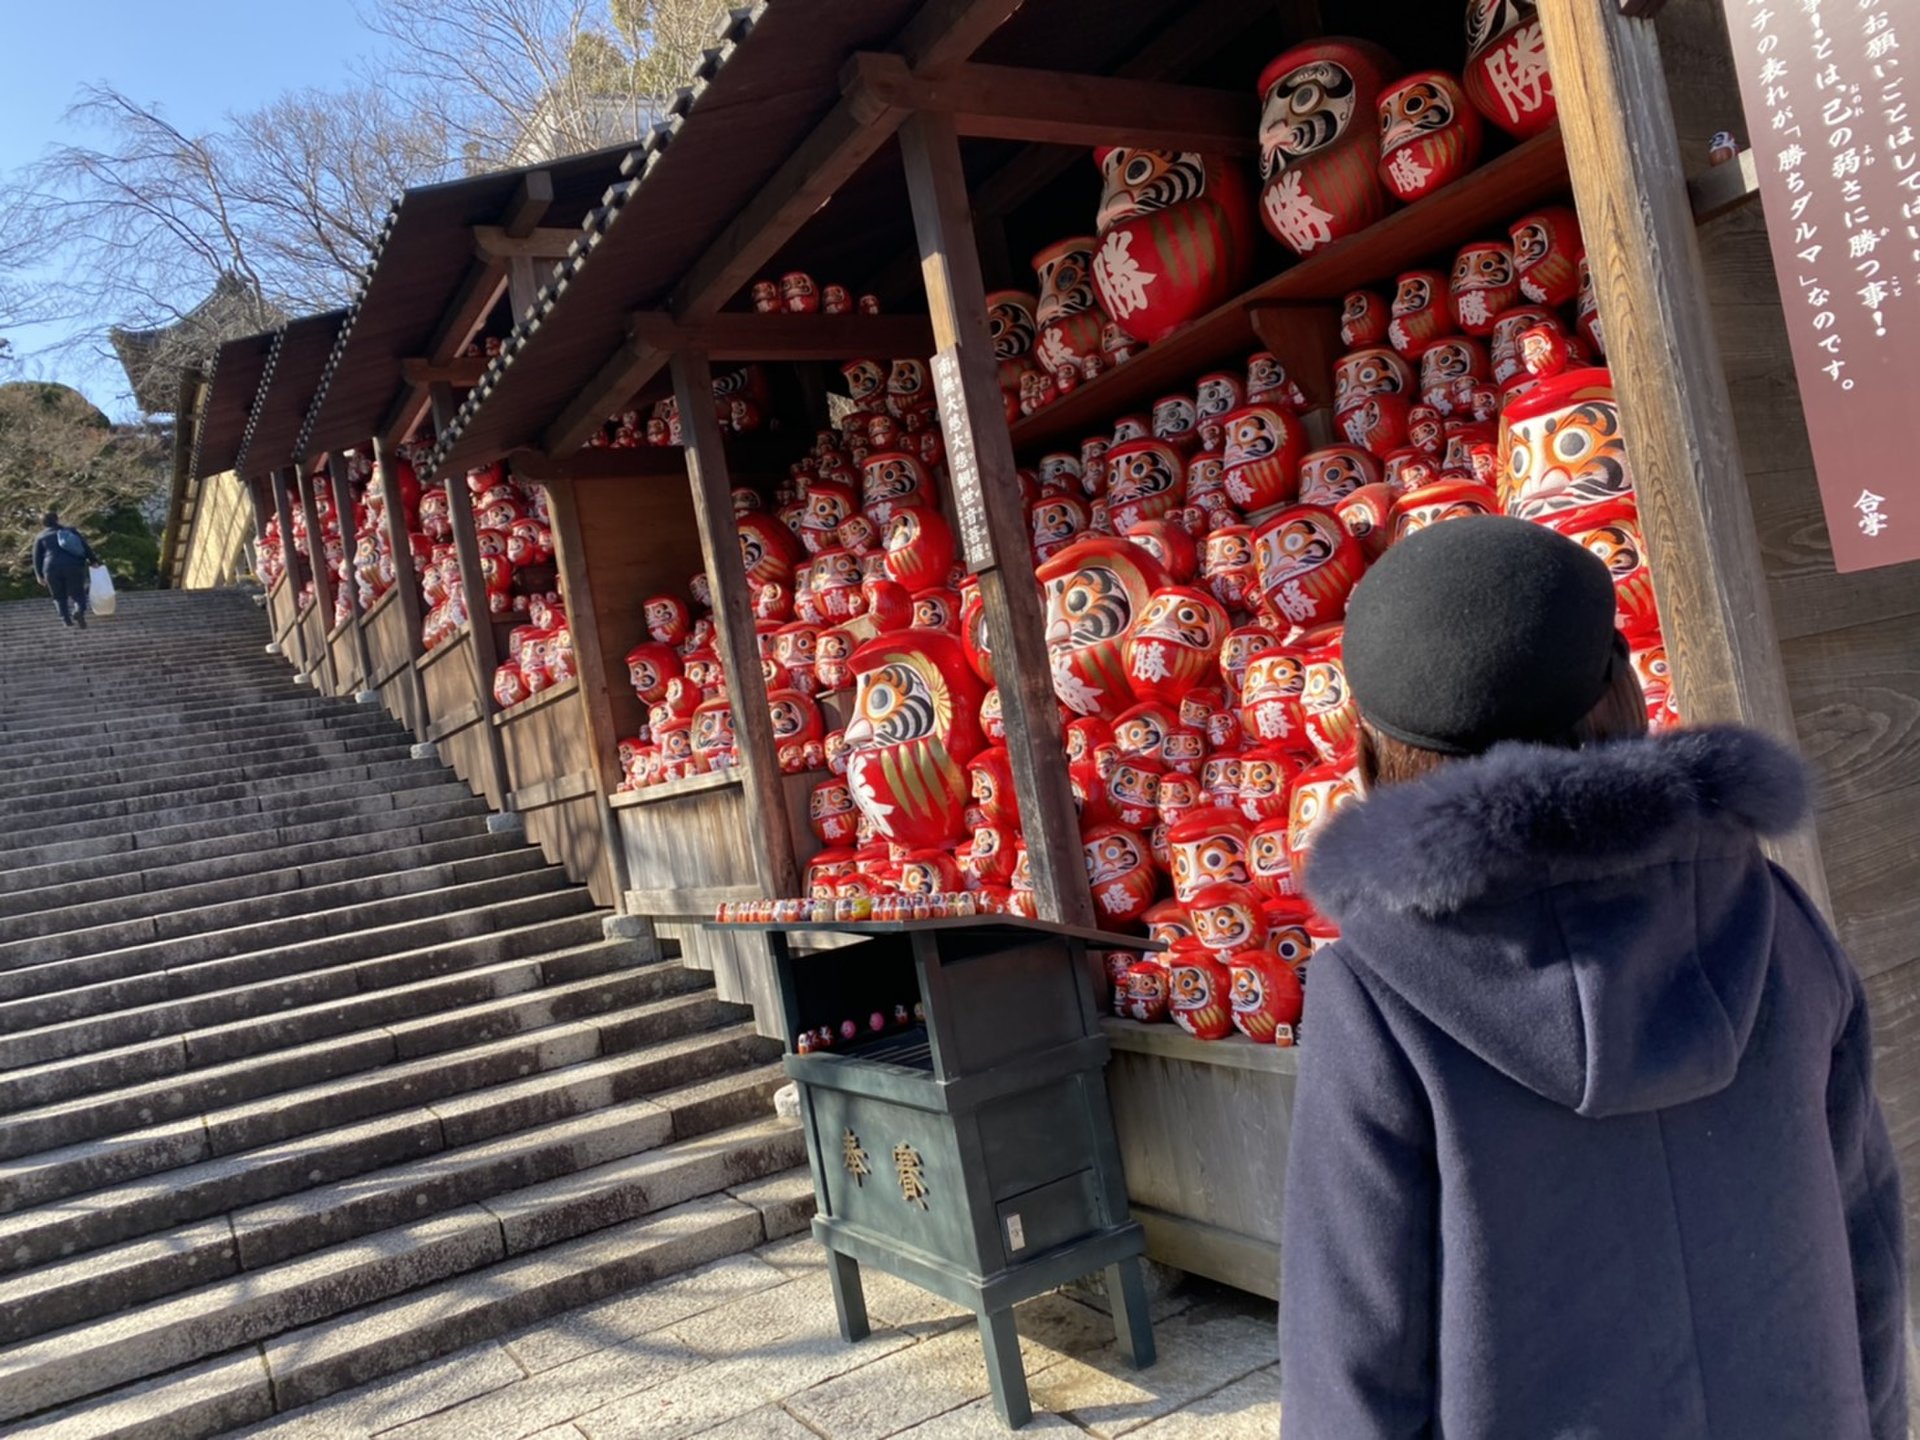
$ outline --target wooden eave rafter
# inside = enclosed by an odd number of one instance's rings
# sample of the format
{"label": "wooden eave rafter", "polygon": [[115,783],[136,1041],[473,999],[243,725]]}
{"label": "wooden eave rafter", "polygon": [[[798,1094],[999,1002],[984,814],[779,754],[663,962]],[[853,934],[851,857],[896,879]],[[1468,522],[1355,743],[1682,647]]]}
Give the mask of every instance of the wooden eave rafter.
{"label": "wooden eave rafter", "polygon": [[[677,286],[664,310],[682,325],[711,319],[893,135],[911,112],[874,94],[855,77],[852,85],[747,206],[729,223]],[[913,76],[932,80],[963,64],[1019,7],[1022,0],[929,0],[903,30],[894,49]],[[541,446],[550,453],[563,454],[577,449],[623,401],[665,368],[670,355],[630,336],[544,432]]]}
{"label": "wooden eave rafter", "polygon": [[885,360],[895,356],[929,354],[933,346],[933,329],[926,316],[907,315],[889,316],[723,312],[705,321],[682,324],[663,311],[642,311],[629,318],[628,335],[634,346],[660,353],[697,349],[715,360],[827,361],[869,357]]}

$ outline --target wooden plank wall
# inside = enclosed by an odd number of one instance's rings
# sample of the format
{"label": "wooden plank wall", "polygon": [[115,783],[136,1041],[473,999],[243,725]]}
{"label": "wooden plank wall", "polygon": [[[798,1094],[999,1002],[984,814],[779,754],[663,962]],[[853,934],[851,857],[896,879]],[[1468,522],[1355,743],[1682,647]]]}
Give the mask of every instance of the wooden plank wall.
{"label": "wooden plank wall", "polygon": [[348,620],[329,634],[328,643],[336,695],[350,697],[361,688],[360,668],[352,623]]}
{"label": "wooden plank wall", "polygon": [[427,715],[419,710],[415,688],[411,681],[412,658],[410,638],[407,634],[404,609],[399,603],[398,590],[389,590],[363,616],[374,673],[373,681],[384,708],[417,737],[423,734],[427,723]]}
{"label": "wooden plank wall", "polygon": [[542,693],[493,718],[501,733],[515,808],[523,817],[527,835],[550,861],[561,865],[573,880],[588,884],[597,905],[612,906],[616,882],[610,864],[579,683],[576,679]]}
{"label": "wooden plank wall", "polygon": [[429,712],[434,718],[427,733],[439,747],[441,758],[495,811],[505,810],[505,796],[491,792],[483,729],[489,722],[490,697],[478,693],[470,651],[471,639],[464,627],[458,634],[419,659],[418,664],[424,684]]}
{"label": "wooden plank wall", "polygon": [[[1723,351],[1799,736],[1822,778],[1817,825],[1839,930],[1865,980],[1874,1013],[1878,1084],[1905,1175],[1910,1253],[1920,1260],[1920,563],[1845,576],[1835,574],[1761,209],[1756,201],[1702,227],[1700,238],[1718,337]],[[1673,0],[1658,23],[1683,156],[1690,172],[1705,166],[1709,138],[1718,129],[1747,133],[1719,0]]]}
{"label": "wooden plank wall", "polygon": [[327,628],[320,614],[317,602],[312,602],[301,612],[299,623],[307,663],[312,674],[311,683],[318,693],[327,694],[330,680],[326,658],[328,654]]}

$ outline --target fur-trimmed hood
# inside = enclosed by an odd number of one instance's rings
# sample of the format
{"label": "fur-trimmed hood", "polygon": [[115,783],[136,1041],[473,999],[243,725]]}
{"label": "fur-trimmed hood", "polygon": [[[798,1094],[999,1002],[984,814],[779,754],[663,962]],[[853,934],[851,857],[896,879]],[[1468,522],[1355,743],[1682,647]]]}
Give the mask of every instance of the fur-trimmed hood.
{"label": "fur-trimmed hood", "polygon": [[1388,788],[1342,814],[1316,842],[1307,879],[1312,898],[1342,929],[1348,961],[1507,1076],[1582,1114],[1612,1114],[1674,1104],[1713,1093],[1731,1081],[1750,1033],[1772,947],[1775,889],[1758,838],[1790,829],[1806,815],[1808,789],[1804,765],[1782,746],[1752,731],[1715,727],[1572,751],[1511,744],[1444,768],[1422,782]]}

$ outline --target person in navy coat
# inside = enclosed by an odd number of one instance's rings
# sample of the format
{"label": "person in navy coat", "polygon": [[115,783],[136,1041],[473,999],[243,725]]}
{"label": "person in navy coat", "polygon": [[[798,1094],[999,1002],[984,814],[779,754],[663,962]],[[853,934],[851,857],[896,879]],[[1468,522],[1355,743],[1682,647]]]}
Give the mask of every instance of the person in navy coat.
{"label": "person in navy coat", "polygon": [[1343,932],[1310,966],[1285,1188],[1281,1318],[1283,1440],[1891,1440],[1905,1436],[1905,1274],[1900,1183],[1873,1085],[1869,1019],[1859,977],[1820,913],[1761,848],[1806,820],[1808,783],[1800,760],[1757,732],[1719,727],[1650,735],[1603,564],[1571,541],[1516,519],[1450,520],[1396,544],[1355,591],[1344,638],[1346,670],[1362,718],[1359,763],[1367,795],[1320,834],[1305,869],[1306,889]]}

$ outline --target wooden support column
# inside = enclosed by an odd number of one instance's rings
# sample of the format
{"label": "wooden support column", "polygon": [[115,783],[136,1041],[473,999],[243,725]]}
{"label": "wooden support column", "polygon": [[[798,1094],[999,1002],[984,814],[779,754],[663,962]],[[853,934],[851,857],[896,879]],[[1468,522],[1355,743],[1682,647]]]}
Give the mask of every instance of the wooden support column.
{"label": "wooden support column", "polygon": [[573,483],[545,483],[549,503],[556,565],[575,646],[575,667],[586,720],[587,735],[597,786],[595,801],[616,914],[628,914],[627,894],[630,886],[622,833],[608,800],[625,777],[618,756],[619,737],[610,698],[607,658],[603,651],[585,536],[581,525],[577,495]]}
{"label": "wooden support column", "polygon": [[[291,468],[299,504],[308,539],[308,564],[314,587],[314,604],[320,616],[320,631],[324,638],[331,630],[334,607],[333,596],[335,577],[327,565],[323,532],[319,521],[314,478],[303,473],[303,467],[297,465]],[[320,656],[313,657],[314,671],[325,676],[327,693],[339,694],[341,686],[330,648],[323,638]]]}
{"label": "wooden support column", "polygon": [[1334,366],[1342,351],[1339,335],[1340,312],[1337,306],[1263,302],[1248,308],[1249,321],[1257,337],[1308,399],[1302,419],[1312,444],[1317,448],[1337,443],[1334,419],[1332,378]]}
{"label": "wooden support column", "polygon": [[[468,647],[478,699],[487,723],[480,725],[491,794],[499,795],[502,812],[511,812],[513,787],[507,769],[503,737],[490,718],[496,709],[492,693],[494,676],[498,663],[497,648],[479,554],[472,494],[463,476],[446,477],[449,512],[470,634]],[[456,411],[450,384],[434,382],[429,388],[435,434],[444,433]]]}
{"label": "wooden support column", "polygon": [[[1690,723],[1738,722],[1793,742],[1795,729],[1725,374],[1714,331],[1688,190],[1654,25],[1589,0],[1540,0],[1561,126],[1606,337],[1625,441],[1633,457],[1641,522],[1682,710]],[[1824,906],[1828,891],[1816,839],[1811,827],[1773,847],[1777,857]]]}
{"label": "wooden support column", "polygon": [[705,353],[684,350],[673,357],[672,375],[685,443],[685,458],[701,540],[703,562],[715,602],[718,648],[727,672],[750,832],[762,838],[753,855],[757,881],[770,898],[803,894],[776,749],[744,565],[734,527],[730,474],[713,402],[711,362]]}
{"label": "wooden support column", "polygon": [[276,515],[279,525],[282,555],[288,594],[294,618],[289,634],[292,644],[292,658],[301,677],[311,677],[312,663],[306,652],[304,630],[299,621],[298,597],[301,589],[299,568],[300,559],[293,546],[292,510],[288,489],[289,466],[271,471],[271,481]]}
{"label": "wooden support column", "polygon": [[[417,659],[422,652],[423,609],[419,580],[414,567],[410,538],[394,465],[385,443],[375,436],[371,444],[377,474],[385,499],[384,510],[386,530],[395,570],[396,604],[400,607],[406,632],[409,663]],[[412,708],[416,718],[415,739],[425,741],[431,721],[423,680],[417,665],[410,663],[404,667],[405,682],[411,690]]]}
{"label": "wooden support column", "polygon": [[936,351],[934,369],[968,568],[978,576],[1007,729],[1016,790],[1041,918],[1076,925],[1095,924],[1047,651],[1041,602],[1033,575],[1014,452],[1004,414],[957,134],[950,116],[918,115],[900,133]]}
{"label": "wooden support column", "polygon": [[344,453],[336,450],[329,455],[328,468],[334,506],[341,533],[346,574],[339,579],[346,592],[355,657],[360,671],[359,693],[375,691],[375,676],[353,569],[356,538],[353,523],[354,505],[347,460]]}

